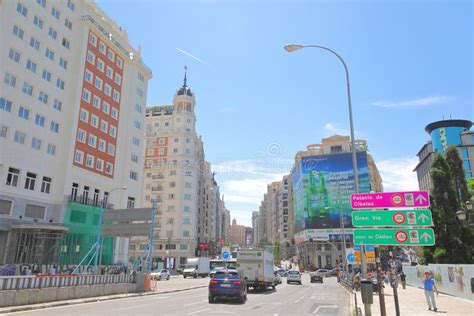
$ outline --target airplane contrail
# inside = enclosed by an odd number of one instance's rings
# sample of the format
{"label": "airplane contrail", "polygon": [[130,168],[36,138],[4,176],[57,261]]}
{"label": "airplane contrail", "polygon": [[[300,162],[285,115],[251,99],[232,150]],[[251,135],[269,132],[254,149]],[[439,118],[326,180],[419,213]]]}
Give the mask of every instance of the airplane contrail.
{"label": "airplane contrail", "polygon": [[208,65],[208,63],[187,52],[179,48],[177,48],[175,49],[186,55],[190,57],[203,64]]}

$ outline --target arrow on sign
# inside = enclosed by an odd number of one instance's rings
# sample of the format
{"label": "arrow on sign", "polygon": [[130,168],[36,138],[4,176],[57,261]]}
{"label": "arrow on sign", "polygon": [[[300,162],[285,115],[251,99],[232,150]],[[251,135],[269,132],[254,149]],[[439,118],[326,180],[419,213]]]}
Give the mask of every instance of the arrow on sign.
{"label": "arrow on sign", "polygon": [[419,221],[421,218],[421,220],[424,224],[428,219],[429,221],[429,217],[424,213],[423,213],[419,216],[418,217]]}
{"label": "arrow on sign", "polygon": [[425,200],[426,202],[426,199],[423,195],[419,194],[415,199],[415,201],[419,203],[420,204],[424,202]]}
{"label": "arrow on sign", "polygon": [[422,234],[420,238],[425,240],[426,243],[429,239],[433,239],[432,238],[429,234],[425,232],[425,233]]}

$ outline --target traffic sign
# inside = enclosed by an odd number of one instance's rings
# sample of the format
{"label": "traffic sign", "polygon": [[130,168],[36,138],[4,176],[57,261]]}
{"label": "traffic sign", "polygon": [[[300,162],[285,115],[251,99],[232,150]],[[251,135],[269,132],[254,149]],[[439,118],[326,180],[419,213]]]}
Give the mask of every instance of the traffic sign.
{"label": "traffic sign", "polygon": [[387,229],[354,229],[354,243],[358,245],[408,245],[431,246],[435,244],[435,238],[433,229],[429,228],[407,229],[389,228]]}
{"label": "traffic sign", "polygon": [[222,253],[222,257],[225,261],[226,260],[230,259],[230,253],[227,251],[223,251]]}
{"label": "traffic sign", "polygon": [[353,209],[389,208],[410,207],[426,207],[430,206],[429,195],[427,191],[411,191],[407,192],[391,192],[367,193],[351,194],[351,204]]}
{"label": "traffic sign", "polygon": [[388,210],[383,211],[356,211],[352,212],[352,222],[354,227],[367,227],[390,226],[400,227],[415,226],[433,226],[433,220],[430,210],[402,210],[398,211]]}

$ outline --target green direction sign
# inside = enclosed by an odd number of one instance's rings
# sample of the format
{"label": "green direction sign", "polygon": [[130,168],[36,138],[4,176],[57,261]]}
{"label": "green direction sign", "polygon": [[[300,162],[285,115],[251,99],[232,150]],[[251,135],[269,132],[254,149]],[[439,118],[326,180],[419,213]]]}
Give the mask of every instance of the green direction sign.
{"label": "green direction sign", "polygon": [[404,210],[396,211],[383,210],[379,211],[352,211],[352,222],[354,227],[366,227],[389,226],[401,227],[414,226],[433,226],[433,222],[431,212],[430,210]]}
{"label": "green direction sign", "polygon": [[359,245],[402,245],[425,246],[431,246],[435,244],[434,230],[430,228],[408,229],[386,228],[388,229],[354,229],[354,244]]}

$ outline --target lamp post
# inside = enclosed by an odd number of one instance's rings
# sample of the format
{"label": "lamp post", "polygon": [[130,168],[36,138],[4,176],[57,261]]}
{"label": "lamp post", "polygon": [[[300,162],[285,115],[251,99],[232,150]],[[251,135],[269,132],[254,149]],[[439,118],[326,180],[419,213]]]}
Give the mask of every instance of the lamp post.
{"label": "lamp post", "polygon": [[[359,193],[359,183],[357,169],[357,161],[355,143],[354,128],[352,111],[352,107],[350,85],[350,80],[348,68],[345,62],[341,56],[335,51],[327,47],[319,45],[306,45],[291,44],[283,46],[285,50],[290,53],[304,48],[317,48],[325,50],[335,55],[343,65],[345,71],[348,106],[350,128],[351,138],[351,147],[353,169],[354,179],[354,187],[355,193]],[[362,246],[361,256],[362,270],[362,276],[366,278],[366,273],[365,250]]]}
{"label": "lamp post", "polygon": [[[98,226],[97,230],[95,247],[94,262],[93,273],[96,274],[98,273],[98,269],[99,255],[101,256],[102,250],[101,252],[102,244],[102,230],[103,214],[105,210],[103,210],[107,208],[107,205],[103,205],[99,210],[99,215]],[[109,192],[109,196],[110,198],[112,192],[116,190],[125,190],[128,188],[125,186],[121,187],[118,187],[113,189]],[[99,253],[100,250],[100,255]]]}

